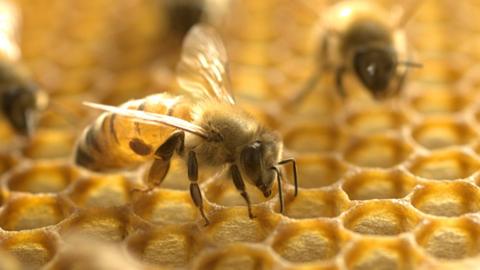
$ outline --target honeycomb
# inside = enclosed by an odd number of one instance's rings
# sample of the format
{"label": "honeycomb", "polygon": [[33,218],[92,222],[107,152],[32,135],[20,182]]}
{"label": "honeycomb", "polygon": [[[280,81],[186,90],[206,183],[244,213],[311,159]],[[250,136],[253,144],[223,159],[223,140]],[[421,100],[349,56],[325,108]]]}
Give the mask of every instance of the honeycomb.
{"label": "honeycomb", "polygon": [[[406,27],[410,45],[423,68],[411,72],[407,86],[399,97],[380,102],[374,101],[348,77],[348,98],[340,99],[328,79],[294,110],[284,110],[279,105],[301,87],[313,70],[315,45],[312,34],[321,12],[336,1],[324,0],[298,1],[280,0],[232,0],[229,7],[229,22],[220,26],[231,61],[232,85],[239,104],[265,124],[279,131],[283,137],[286,157],[296,157],[299,172],[299,192],[296,198],[290,176],[285,183],[285,213],[280,215],[276,188],[268,199],[252,186],[247,185],[256,218],[249,219],[244,201],[229,178],[223,174],[200,172],[205,208],[211,224],[206,227],[190,197],[185,167],[181,160],[174,159],[169,173],[162,186],[148,193],[130,192],[141,185],[146,170],[97,174],[75,166],[71,157],[76,140],[85,126],[99,114],[81,105],[84,100],[115,104],[161,91],[176,92],[174,65],[178,58],[179,41],[174,38],[164,6],[168,0],[14,0],[21,12],[20,44],[23,62],[36,82],[50,94],[51,106],[43,112],[36,133],[28,140],[16,137],[4,120],[0,124],[0,269],[332,269],[477,269],[480,262],[480,108],[478,102],[480,82],[478,24],[475,20],[480,8],[478,1],[425,0]],[[394,8],[397,1],[384,0],[375,2]],[[292,168],[285,166],[285,176],[293,175]]]}

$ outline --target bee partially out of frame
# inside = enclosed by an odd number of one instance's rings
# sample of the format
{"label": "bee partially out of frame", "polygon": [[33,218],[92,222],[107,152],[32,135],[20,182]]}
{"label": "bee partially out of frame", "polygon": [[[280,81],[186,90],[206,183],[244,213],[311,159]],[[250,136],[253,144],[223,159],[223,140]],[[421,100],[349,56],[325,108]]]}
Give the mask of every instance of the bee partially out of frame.
{"label": "bee partially out of frame", "polygon": [[20,53],[16,38],[19,16],[17,11],[14,5],[8,1],[2,1],[0,4],[0,98],[0,110],[13,128],[19,134],[29,136],[32,134],[35,127],[38,112],[46,106],[47,101],[47,97],[45,93],[40,91],[19,65]]}
{"label": "bee partially out of frame", "polygon": [[227,55],[221,39],[211,27],[197,24],[187,35],[184,41],[182,56],[177,70],[179,84],[194,99],[193,103],[183,96],[174,96],[167,93],[158,94],[125,103],[119,107],[88,103],[86,105],[105,111],[91,126],[87,127],[77,145],[75,160],[77,164],[94,171],[132,168],[149,160],[153,159],[147,180],[151,188],[159,186],[168,172],[172,155],[176,153],[184,159],[187,165],[191,197],[208,225],[208,220],[203,209],[202,195],[198,183],[198,169],[204,167],[219,168],[226,165],[233,183],[247,203],[249,216],[253,218],[250,200],[245,188],[244,179],[255,186],[267,197],[271,195],[273,183],[277,180],[281,213],[284,208],[282,188],[282,175],[279,166],[291,162],[294,169],[295,195],[297,194],[297,179],[295,159],[282,159],[282,142],[278,134],[266,128],[235,104],[235,100],[231,92]]}
{"label": "bee partially out of frame", "polygon": [[421,67],[421,65],[410,61],[408,52],[406,36],[403,27],[418,5],[418,1],[403,10],[400,16],[395,16],[386,10],[370,1],[356,1],[350,0],[338,3],[322,12],[318,29],[316,67],[315,72],[290,102],[295,103],[299,102],[312,91],[325,74],[333,74],[336,88],[339,94],[343,97],[347,95],[342,78],[347,74],[353,74],[363,86],[376,100],[397,95],[404,86],[410,67]]}

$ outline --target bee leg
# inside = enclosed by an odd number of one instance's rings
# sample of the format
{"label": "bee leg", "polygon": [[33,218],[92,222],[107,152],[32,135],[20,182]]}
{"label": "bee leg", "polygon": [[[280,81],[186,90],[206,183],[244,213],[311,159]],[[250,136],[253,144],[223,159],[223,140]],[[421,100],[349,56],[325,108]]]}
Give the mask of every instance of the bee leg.
{"label": "bee leg", "polygon": [[335,72],[335,81],[338,93],[339,93],[342,98],[345,98],[346,96],[346,92],[344,88],[343,81],[343,75],[344,75],[346,70],[345,67],[339,67]]}
{"label": "bee leg", "polygon": [[149,184],[150,182],[154,186],[159,186],[162,182],[168,172],[170,165],[170,161],[175,151],[179,152],[183,151],[185,134],[183,130],[172,133],[172,134],[155,152],[155,159],[150,169],[149,174],[147,179]]}
{"label": "bee leg", "polygon": [[320,71],[317,71],[313,73],[305,84],[293,97],[288,100],[285,107],[288,109],[288,108],[299,104],[314,90],[320,79],[322,75]]}
{"label": "bee leg", "polygon": [[277,176],[278,192],[279,201],[280,205],[280,213],[284,214],[284,207],[285,209],[284,202],[283,194],[282,181],[282,176],[280,170],[276,167],[275,166],[271,168],[276,172]]}
{"label": "bee leg", "polygon": [[205,221],[205,226],[209,225],[210,223],[204,212],[202,195],[197,181],[198,179],[198,166],[195,152],[191,151],[188,154],[188,159],[187,163],[188,167],[188,175],[190,182],[190,193],[193,201],[195,205],[196,205]]}
{"label": "bee leg", "polygon": [[245,185],[244,183],[237,165],[232,165],[230,168],[231,173],[234,184],[237,189],[245,200],[247,204],[249,216],[251,219],[256,217],[252,214],[251,203],[248,194],[245,189]]}
{"label": "bee leg", "polygon": [[297,173],[296,160],[293,158],[290,158],[283,160],[278,163],[278,165],[282,165],[288,163],[292,163],[293,168],[294,184],[295,189],[294,194],[294,196],[297,196],[298,194],[298,186]]}
{"label": "bee leg", "polygon": [[407,77],[408,73],[408,68],[406,68],[399,77],[398,79],[398,83],[396,88],[394,92],[394,94],[400,93],[400,92],[403,88],[406,82]]}

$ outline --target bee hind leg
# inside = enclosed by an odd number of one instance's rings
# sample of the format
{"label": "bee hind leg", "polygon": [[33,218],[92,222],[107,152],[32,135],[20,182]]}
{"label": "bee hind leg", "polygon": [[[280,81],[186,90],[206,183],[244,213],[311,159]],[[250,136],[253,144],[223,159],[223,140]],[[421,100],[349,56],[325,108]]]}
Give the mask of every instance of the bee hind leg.
{"label": "bee hind leg", "polygon": [[230,170],[234,184],[237,189],[245,200],[247,204],[249,216],[250,218],[254,218],[256,217],[252,214],[251,203],[248,194],[245,189],[245,185],[244,183],[237,165],[231,165]]}
{"label": "bee hind leg", "polygon": [[190,192],[192,200],[199,210],[202,217],[204,218],[205,222],[205,226],[209,225],[210,223],[204,212],[202,195],[198,184],[198,165],[195,152],[191,151],[188,154],[188,159],[187,163],[188,169],[188,175],[190,182]]}
{"label": "bee hind leg", "polygon": [[184,147],[184,139],[185,135],[183,131],[177,131],[172,134],[155,152],[155,157],[153,162],[149,170],[147,178],[147,183],[148,187],[145,189],[135,189],[132,191],[137,191],[148,192],[161,184],[169,170],[170,166],[170,161],[175,151],[182,152]]}

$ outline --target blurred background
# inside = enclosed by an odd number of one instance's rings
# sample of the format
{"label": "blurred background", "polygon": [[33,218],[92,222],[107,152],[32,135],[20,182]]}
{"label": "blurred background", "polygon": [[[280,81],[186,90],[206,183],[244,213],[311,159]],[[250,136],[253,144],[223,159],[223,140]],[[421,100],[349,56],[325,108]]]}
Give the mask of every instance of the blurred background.
{"label": "blurred background", "polygon": [[[5,120],[0,121],[0,246],[14,256],[0,254],[0,269],[70,269],[79,261],[92,261],[77,269],[161,269],[165,268],[240,269],[368,269],[399,269],[453,267],[461,265],[468,269],[478,261],[480,230],[477,213],[480,209],[480,191],[478,187],[480,114],[478,103],[480,27],[476,17],[480,12],[479,1],[424,0],[405,27],[409,47],[415,60],[423,64],[423,68],[412,71],[400,96],[381,102],[375,101],[362,89],[350,89],[348,98],[340,99],[333,84],[323,84],[292,112],[278,106],[299,90],[315,69],[318,29],[324,10],[339,1],[314,0],[13,0],[18,26],[15,36],[21,56],[15,62],[49,97],[49,105],[41,112],[37,129],[31,138],[18,137]],[[80,104],[85,101],[117,105],[130,100],[161,92],[181,93],[176,81],[175,67],[180,55],[182,40],[189,27],[197,21],[206,21],[215,26],[223,38],[229,55],[233,92],[241,106],[253,114],[264,124],[283,134],[286,156],[295,156],[299,163],[302,197],[295,199],[287,196],[287,214],[277,214],[276,198],[264,198],[253,190],[249,190],[259,212],[257,220],[249,220],[244,211],[244,203],[228,179],[207,180],[202,186],[214,225],[204,229],[188,194],[188,184],[181,164],[177,160],[163,188],[139,199],[133,199],[129,191],[140,180],[142,173],[99,175],[82,170],[71,163],[76,138],[100,114]],[[107,240],[108,244],[66,239],[70,231],[86,231],[96,239]],[[371,0],[391,13],[408,5],[407,1]],[[384,224],[378,220],[374,209],[386,209]],[[127,260],[122,266],[115,265],[117,260]]]}

